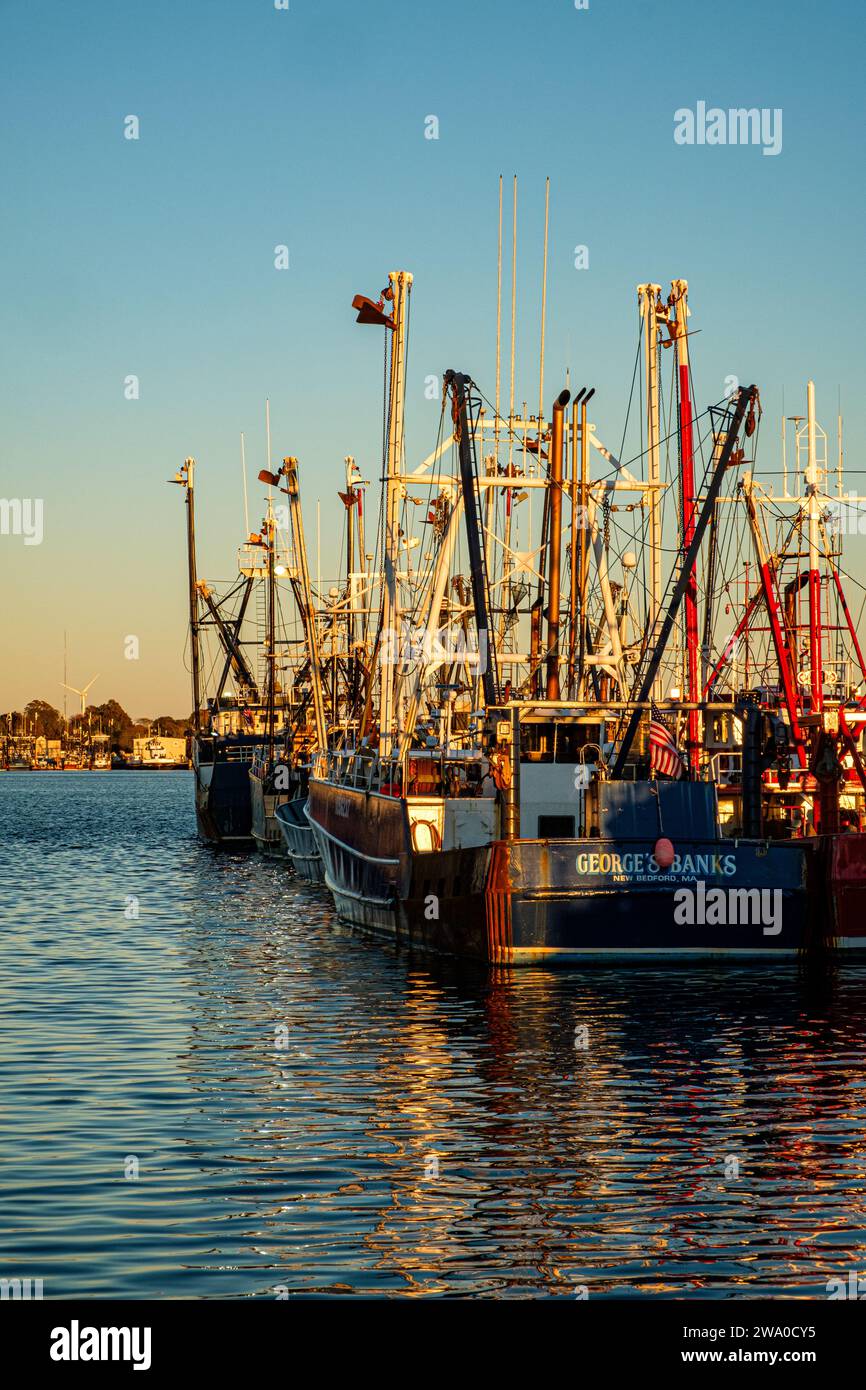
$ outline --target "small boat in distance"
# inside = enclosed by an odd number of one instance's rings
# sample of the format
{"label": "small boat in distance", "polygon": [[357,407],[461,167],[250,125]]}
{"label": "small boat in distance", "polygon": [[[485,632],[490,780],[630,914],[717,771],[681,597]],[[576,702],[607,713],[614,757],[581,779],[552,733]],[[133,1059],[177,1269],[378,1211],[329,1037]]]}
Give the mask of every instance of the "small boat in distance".
{"label": "small boat in distance", "polygon": [[[248,534],[238,553],[238,578],[221,592],[197,578],[194,499],[195,460],[188,458],[172,481],[184,487],[187,510],[188,591],[193,699],[192,761],[198,834],[207,844],[228,849],[258,849],[270,856],[284,857],[284,845],[274,814],[278,804],[304,791],[291,766],[296,756],[308,765],[310,750],[324,743],[326,729],[316,651],[316,623],[301,522],[297,459],[287,457],[276,474],[263,469],[260,480],[288,495],[288,525],[294,543],[287,549],[268,494],[267,514],[259,532]],[[214,691],[204,699],[201,680],[203,635],[217,638]],[[279,580],[289,583],[303,632],[299,637],[289,637],[280,608]]]}

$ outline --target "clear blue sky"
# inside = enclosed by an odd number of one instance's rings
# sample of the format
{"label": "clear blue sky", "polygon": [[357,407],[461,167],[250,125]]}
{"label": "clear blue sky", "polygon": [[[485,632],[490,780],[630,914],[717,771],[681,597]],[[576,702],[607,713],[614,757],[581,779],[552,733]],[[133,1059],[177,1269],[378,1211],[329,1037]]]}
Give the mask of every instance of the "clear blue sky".
{"label": "clear blue sky", "polygon": [[[378,292],[396,266],[414,271],[407,447],[420,459],[435,443],[439,407],[424,398],[424,378],[451,366],[470,371],[490,396],[494,386],[497,178],[520,175],[518,396],[535,404],[544,176],[552,177],[546,396],[552,399],[570,363],[573,380],[596,384],[595,422],[615,448],[621,433],[636,343],[635,284],[681,276],[690,280],[698,402],[717,401],[729,374],[760,383],[769,419],[763,463],[772,467],[783,386],[788,414],[801,410],[807,376],[816,378],[819,412],[832,437],[841,386],[849,466],[858,468],[864,427],[862,323],[864,6],[853,2],[591,0],[588,12],[565,0],[479,0],[454,8],[389,0],[292,0],[288,13],[267,0],[148,0],[148,4],[5,0],[0,9],[2,252],[0,259],[0,496],[45,498],[45,541],[38,547],[0,536],[1,710],[36,696],[61,701],[62,630],[69,630],[71,683],[102,673],[90,699],[118,698],[134,714],[187,711],[182,496],[164,482],[188,453],[198,458],[202,574],[228,576],[243,526],[237,440],[244,429],[252,472],[264,463],[263,400],[271,398],[274,456],[299,455],[309,534],[315,538],[315,498],[322,497],[324,569],[336,554],[334,493],[348,452],[375,478],[381,427],[381,339],[353,323],[351,295]],[[677,147],[673,139],[675,109],[707,105],[783,108],[783,152],[770,158],[755,147]],[[141,660],[123,660],[123,637],[140,637]],[[289,245],[291,269],[274,270],[274,245]],[[589,246],[590,270],[574,270],[573,247]],[[124,117],[140,117],[140,140],[123,139]],[[128,374],[140,377],[140,400],[123,399]],[[439,117],[440,139],[424,139],[426,116]]]}

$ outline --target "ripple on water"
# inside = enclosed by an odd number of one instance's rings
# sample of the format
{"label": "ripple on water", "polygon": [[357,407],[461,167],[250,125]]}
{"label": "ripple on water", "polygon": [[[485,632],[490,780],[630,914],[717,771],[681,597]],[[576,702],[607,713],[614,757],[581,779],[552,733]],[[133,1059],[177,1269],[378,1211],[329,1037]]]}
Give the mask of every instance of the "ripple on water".
{"label": "ripple on water", "polygon": [[[245,856],[216,856],[195,843],[188,774],[0,774],[0,900],[4,1142],[0,1178],[0,1274],[44,1278],[46,1296],[138,1297],[344,1294],[572,1295],[579,1284],[600,1295],[826,1296],[827,1279],[866,1266],[863,1044],[866,972],[854,967],[818,980],[799,976],[795,968],[611,969],[496,976],[473,966],[406,958],[339,925],[323,891],[296,883],[283,868]],[[575,1048],[576,1025],[588,1028],[588,1047]]]}

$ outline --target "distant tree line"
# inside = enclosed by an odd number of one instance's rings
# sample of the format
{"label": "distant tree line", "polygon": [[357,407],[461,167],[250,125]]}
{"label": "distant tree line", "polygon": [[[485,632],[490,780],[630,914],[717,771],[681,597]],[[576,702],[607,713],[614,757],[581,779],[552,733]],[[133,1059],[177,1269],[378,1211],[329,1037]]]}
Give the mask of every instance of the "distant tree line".
{"label": "distant tree line", "polygon": [[84,715],[76,714],[68,718],[64,726],[64,717],[60,711],[44,700],[34,699],[25,706],[23,711],[10,711],[0,716],[0,735],[21,736],[25,735],[42,736],[49,740],[67,739],[73,742],[87,741],[95,735],[101,734],[107,737],[112,749],[128,752],[132,750],[134,738],[161,735],[168,737],[185,737],[191,733],[192,716],[180,719],[165,714],[154,719],[133,719],[116,700],[109,700],[99,705],[88,705]]}

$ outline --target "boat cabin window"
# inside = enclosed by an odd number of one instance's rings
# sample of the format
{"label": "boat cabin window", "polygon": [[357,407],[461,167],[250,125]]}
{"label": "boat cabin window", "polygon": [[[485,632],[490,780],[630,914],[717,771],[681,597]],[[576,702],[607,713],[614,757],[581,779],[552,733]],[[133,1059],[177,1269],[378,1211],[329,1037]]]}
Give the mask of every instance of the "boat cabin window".
{"label": "boat cabin window", "polygon": [[556,729],[555,754],[555,763],[577,763],[580,759],[581,751],[593,744],[600,752],[601,734],[601,725],[594,723],[581,723],[579,724],[559,724]]}
{"label": "boat cabin window", "polygon": [[529,762],[552,762],[555,737],[555,732],[553,724],[527,723],[521,725],[521,760]]}
{"label": "boat cabin window", "polygon": [[573,839],[575,835],[575,816],[559,815],[539,815],[538,820],[538,839]]}
{"label": "boat cabin window", "polygon": [[521,725],[521,760],[528,762],[551,762],[573,764],[580,760],[581,751],[589,745],[599,746],[601,738],[601,727],[599,723],[528,722]]}
{"label": "boat cabin window", "polygon": [[730,720],[725,714],[712,716],[710,723],[708,742],[724,745],[729,744],[734,735]]}

